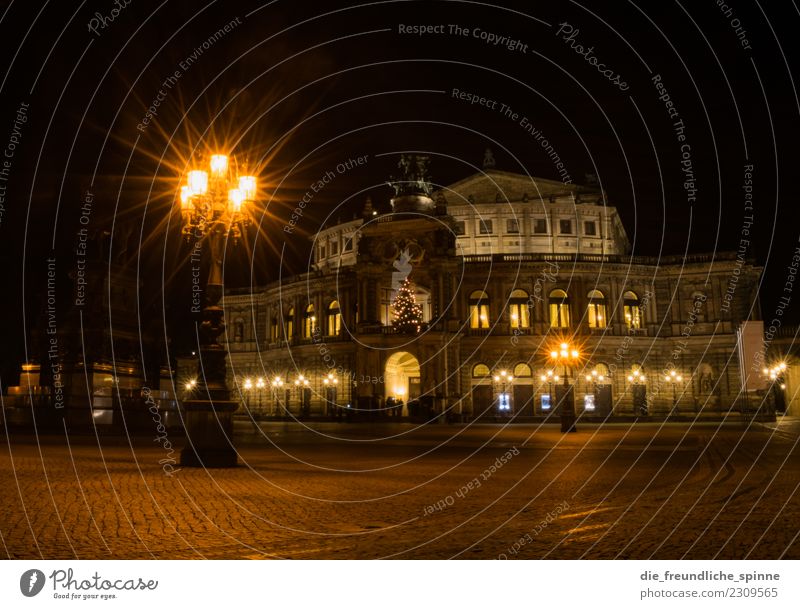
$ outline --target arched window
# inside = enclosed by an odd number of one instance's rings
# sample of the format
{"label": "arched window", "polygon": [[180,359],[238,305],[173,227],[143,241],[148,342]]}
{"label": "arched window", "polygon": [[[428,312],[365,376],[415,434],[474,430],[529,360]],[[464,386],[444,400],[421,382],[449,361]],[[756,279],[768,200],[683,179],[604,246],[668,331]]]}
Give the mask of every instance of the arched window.
{"label": "arched window", "polygon": [[626,291],[623,295],[623,311],[626,325],[628,329],[639,329],[642,325],[642,315],[639,298],[633,291]]}
{"label": "arched window", "polygon": [[566,292],[560,289],[557,289],[550,292],[549,299],[550,325],[554,328],[568,328],[570,323],[569,310],[569,298]]}
{"label": "arched window", "polygon": [[472,378],[482,378],[490,376],[490,371],[488,367],[484,364],[476,364],[472,371]]}
{"label": "arched window", "polygon": [[511,292],[509,302],[509,314],[512,329],[525,329],[530,327],[529,294],[525,291],[520,289],[516,289]]}
{"label": "arched window", "polygon": [[277,342],[279,339],[279,332],[278,319],[272,316],[270,326],[270,342],[273,343]]}
{"label": "arched window", "polygon": [[338,301],[334,300],[328,305],[327,314],[327,332],[329,336],[337,336],[340,334],[341,326],[341,320],[340,307]]}
{"label": "arched window", "polygon": [[316,318],[314,312],[314,304],[309,304],[306,308],[304,315],[303,324],[303,338],[311,338],[313,335]]}
{"label": "arched window", "polygon": [[294,333],[294,317],[295,311],[293,307],[290,307],[287,314],[285,322],[286,326],[286,340],[292,340]]}
{"label": "arched window", "polygon": [[514,368],[513,375],[515,378],[532,377],[532,371],[529,365],[525,363],[518,363]]}
{"label": "arched window", "polygon": [[605,328],[607,323],[606,306],[606,300],[604,294],[598,290],[593,290],[588,293],[588,322],[590,328]]}
{"label": "arched window", "polygon": [[470,328],[475,329],[484,329],[489,328],[489,297],[484,291],[474,291],[470,296],[469,302]]}

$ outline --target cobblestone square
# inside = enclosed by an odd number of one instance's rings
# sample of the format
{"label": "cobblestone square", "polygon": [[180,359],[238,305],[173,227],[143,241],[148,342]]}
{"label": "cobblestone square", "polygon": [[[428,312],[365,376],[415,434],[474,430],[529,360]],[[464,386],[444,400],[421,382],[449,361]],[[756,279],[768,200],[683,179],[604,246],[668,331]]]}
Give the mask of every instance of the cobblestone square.
{"label": "cobblestone square", "polygon": [[430,558],[755,559],[800,558],[800,513],[797,420],[768,425],[739,423],[579,425],[579,433],[562,435],[556,426],[496,425],[316,424],[308,428],[296,423],[237,424],[235,438],[241,465],[235,469],[164,469],[165,451],[150,438],[106,437],[99,443],[94,435],[64,437],[21,435],[11,432],[2,438],[0,456],[0,553],[11,559],[121,558],[196,559]]}

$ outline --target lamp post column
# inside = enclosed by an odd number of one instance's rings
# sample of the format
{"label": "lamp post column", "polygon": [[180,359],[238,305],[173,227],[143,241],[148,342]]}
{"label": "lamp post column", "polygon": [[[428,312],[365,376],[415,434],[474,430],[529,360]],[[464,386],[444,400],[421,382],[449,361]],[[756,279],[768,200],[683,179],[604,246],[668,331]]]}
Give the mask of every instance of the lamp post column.
{"label": "lamp post column", "polygon": [[218,304],[222,296],[222,253],[227,230],[222,222],[215,222],[206,235],[210,259],[210,268],[201,323],[199,329],[200,347],[198,367],[198,382],[192,399],[185,401],[185,427],[187,443],[181,452],[181,466],[215,468],[237,466],[237,453],[233,443],[233,413],[238,407],[238,402],[231,399],[226,380],[226,350],[217,339],[225,331],[224,310]]}
{"label": "lamp post column", "polygon": [[223,258],[226,242],[229,234],[236,243],[248,221],[245,211],[245,204],[254,202],[257,196],[257,178],[252,175],[237,175],[230,167],[228,155],[216,154],[210,157],[210,171],[196,169],[188,172],[186,185],[180,188],[180,208],[184,223],[182,231],[187,240],[203,240],[203,253],[209,257],[209,273],[206,285],[201,320],[198,328],[199,352],[197,383],[193,388],[189,399],[184,401],[184,424],[187,442],[181,453],[181,465],[187,467],[233,467],[237,465],[237,454],[233,444],[233,413],[238,407],[238,401],[231,400],[226,381],[226,349],[218,340],[225,329],[224,312],[219,303],[223,293]]}

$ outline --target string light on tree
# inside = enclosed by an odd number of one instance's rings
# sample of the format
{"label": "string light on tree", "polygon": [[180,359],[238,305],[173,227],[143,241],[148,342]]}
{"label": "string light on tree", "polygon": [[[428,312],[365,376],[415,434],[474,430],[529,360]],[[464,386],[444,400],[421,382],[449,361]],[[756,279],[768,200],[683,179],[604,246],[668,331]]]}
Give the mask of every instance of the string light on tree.
{"label": "string light on tree", "polygon": [[403,281],[392,304],[393,316],[393,326],[403,333],[417,333],[421,330],[422,322],[422,308],[416,301],[415,291],[410,280],[406,277]]}

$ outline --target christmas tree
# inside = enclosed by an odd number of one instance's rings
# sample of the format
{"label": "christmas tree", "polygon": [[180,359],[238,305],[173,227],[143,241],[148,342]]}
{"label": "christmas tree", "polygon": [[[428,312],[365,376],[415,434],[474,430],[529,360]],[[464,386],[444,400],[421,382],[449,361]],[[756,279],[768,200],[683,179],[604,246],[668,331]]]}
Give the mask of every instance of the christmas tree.
{"label": "christmas tree", "polygon": [[422,307],[416,303],[415,291],[410,280],[406,277],[403,281],[392,304],[393,314],[393,326],[403,333],[417,333],[421,330],[422,320]]}

